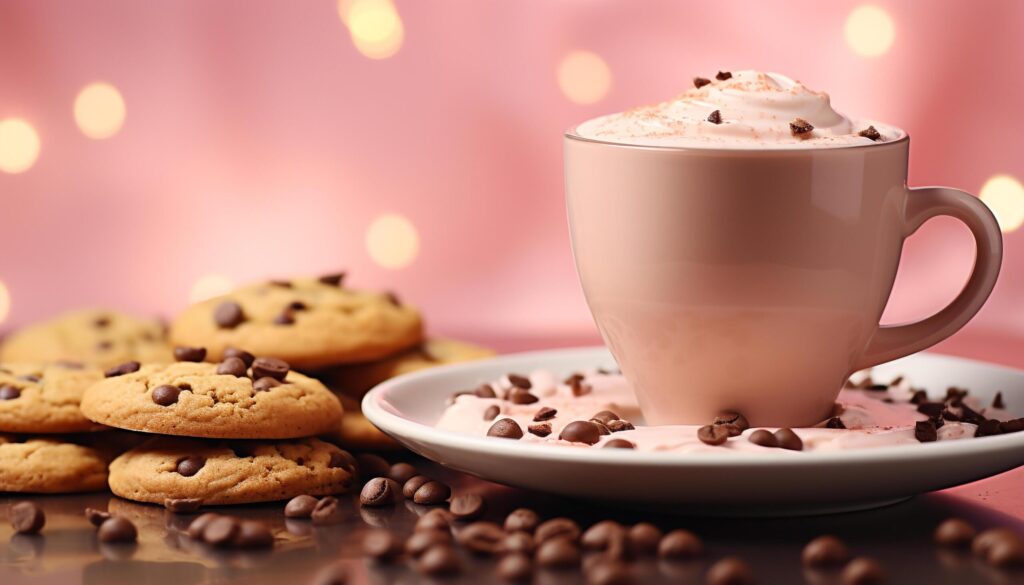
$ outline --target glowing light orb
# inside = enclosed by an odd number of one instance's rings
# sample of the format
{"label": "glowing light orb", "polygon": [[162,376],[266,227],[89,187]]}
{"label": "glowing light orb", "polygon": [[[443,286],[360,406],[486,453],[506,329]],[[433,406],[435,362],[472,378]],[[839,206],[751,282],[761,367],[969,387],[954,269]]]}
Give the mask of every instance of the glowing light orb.
{"label": "glowing light orb", "polygon": [[882,8],[872,5],[861,5],[854,9],[848,16],[845,23],[844,32],[847,44],[857,54],[866,57],[876,57],[884,54],[889,51],[894,41],[895,35],[895,26],[892,17]]}
{"label": "glowing light orb", "polygon": [[40,139],[34,128],[26,121],[19,118],[11,118],[0,121],[0,171],[13,174],[24,172],[33,166],[37,159],[40,151]]}
{"label": "glowing light orb", "polygon": [[339,16],[348,28],[354,45],[361,54],[372,59],[386,59],[397,53],[404,42],[404,25],[396,8],[390,0],[339,0],[338,5]]}
{"label": "glowing light orb", "polygon": [[992,211],[996,217],[1002,232],[1007,233],[1014,231],[1024,225],[1024,187],[1019,180],[1010,175],[1000,174],[989,178],[982,187],[979,197]]}
{"label": "glowing light orb", "polygon": [[558,84],[563,94],[571,101],[578,104],[590,104],[598,102],[606,96],[611,88],[612,78],[610,69],[604,60],[593,52],[578,50],[568,53],[560,62],[557,71]]}
{"label": "glowing light orb", "polygon": [[232,280],[225,276],[217,274],[209,274],[198,279],[191,288],[189,296],[191,302],[195,303],[226,294],[234,288],[234,284]]}
{"label": "glowing light orb", "polygon": [[0,280],[0,325],[4,322],[9,314],[11,305],[10,294],[5,284]]}
{"label": "glowing light orb", "polygon": [[365,243],[368,252],[372,260],[381,267],[392,269],[399,269],[409,265],[417,258],[419,251],[419,235],[414,225],[406,217],[396,214],[385,214],[376,218],[370,225],[366,232]]}
{"label": "glowing light orb", "polygon": [[126,115],[126,108],[124,100],[119,91],[113,86],[107,83],[97,82],[85,86],[78,94],[74,103],[74,119],[79,128],[87,137],[95,139],[104,139],[113,136],[119,132],[123,126]]}

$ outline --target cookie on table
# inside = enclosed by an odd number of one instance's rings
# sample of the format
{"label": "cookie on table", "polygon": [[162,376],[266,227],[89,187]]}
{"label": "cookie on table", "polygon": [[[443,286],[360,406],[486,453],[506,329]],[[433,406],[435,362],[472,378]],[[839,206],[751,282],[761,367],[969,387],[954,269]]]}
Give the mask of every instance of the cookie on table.
{"label": "cookie on table", "polygon": [[361,412],[359,400],[338,392],[336,395],[344,407],[344,412],[340,422],[333,430],[321,436],[326,440],[333,442],[343,447],[358,450],[394,450],[402,448],[400,444],[373,425]]}
{"label": "cookie on table", "polygon": [[166,342],[165,325],[158,320],[140,318],[112,310],[90,309],[65,313],[46,321],[27,326],[11,334],[0,348],[0,362],[41,363],[66,362],[108,367],[131,360],[143,362],[172,362],[170,346]]}
{"label": "cookie on table", "polygon": [[[242,352],[218,364],[202,362],[182,361],[166,365],[158,364],[140,365],[132,362],[107,370],[106,378],[87,389],[81,401],[81,411],[90,420],[113,427],[150,433],[195,437],[240,439],[259,438],[282,439],[309,436],[325,432],[338,424],[342,413],[341,403],[322,383],[290,370],[288,364],[277,359],[255,358]],[[190,350],[194,355],[182,356],[190,359],[201,359],[201,350]]]}
{"label": "cookie on table", "polygon": [[227,295],[201,302],[186,309],[172,325],[170,334],[173,344],[208,348],[210,360],[219,360],[230,347],[245,349],[251,353],[281,358],[301,370],[316,369],[335,364],[369,361],[388,356],[420,343],[422,339],[422,323],[420,313],[414,308],[400,302],[394,295],[348,289],[339,275],[318,278],[307,278],[259,283],[240,288]]}
{"label": "cookie on table", "polygon": [[41,434],[86,432],[106,428],[87,419],[80,411],[80,400],[85,390],[93,384],[103,379],[103,371],[95,367],[58,363],[43,366],[11,363],[0,363],[0,432]]}
{"label": "cookie on table", "polygon": [[0,435],[0,492],[47,493],[66,493],[96,491],[105,489],[107,484],[107,469],[108,459],[97,449],[54,438],[31,437],[27,439],[13,435]]}
{"label": "cookie on table", "polygon": [[121,455],[111,463],[109,482],[111,491],[118,496],[135,501],[162,504],[168,499],[201,499],[203,505],[213,506],[286,500],[301,494],[320,496],[346,492],[354,485],[356,474],[355,460],[349,453],[332,444],[313,438],[307,438],[288,441],[208,441],[169,437],[157,437]]}

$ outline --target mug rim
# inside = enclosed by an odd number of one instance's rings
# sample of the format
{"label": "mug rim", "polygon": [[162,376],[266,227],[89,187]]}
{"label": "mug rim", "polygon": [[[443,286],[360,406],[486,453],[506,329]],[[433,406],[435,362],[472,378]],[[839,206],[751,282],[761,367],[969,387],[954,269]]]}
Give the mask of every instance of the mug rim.
{"label": "mug rim", "polygon": [[568,140],[622,148],[687,153],[717,153],[763,155],[786,155],[800,153],[836,151],[841,152],[865,149],[880,148],[908,144],[910,139],[910,134],[901,128],[902,135],[898,138],[881,143],[857,144],[834,146],[819,146],[792,148],[774,148],[770,149],[688,146],[653,145],[635,144],[583,137],[576,132],[578,126],[574,126],[564,131],[563,137]]}

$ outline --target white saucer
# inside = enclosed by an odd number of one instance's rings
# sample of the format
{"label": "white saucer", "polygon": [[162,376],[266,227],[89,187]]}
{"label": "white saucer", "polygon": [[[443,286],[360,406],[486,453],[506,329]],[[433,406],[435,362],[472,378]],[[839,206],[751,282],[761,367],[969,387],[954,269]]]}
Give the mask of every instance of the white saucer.
{"label": "white saucer", "polygon": [[[451,394],[510,373],[547,369],[563,375],[586,367],[616,367],[613,359],[603,347],[512,354],[475,362],[442,367],[397,377],[372,389],[361,403],[367,419],[411,450],[451,468],[496,482],[574,497],[613,501],[635,507],[657,506],[663,512],[709,515],[752,515],[775,516],[848,511],[885,505],[917,494],[970,482],[1024,465],[1024,433],[839,452],[809,452],[793,458],[791,453],[731,454],[725,457],[706,454],[646,453],[615,449],[579,449],[464,435],[433,428]],[[1013,415],[1024,413],[1024,371],[974,361],[931,354],[919,354],[876,367],[873,372],[882,380],[901,375],[933,394],[943,394],[948,386],[963,386],[986,402],[1001,390]]]}

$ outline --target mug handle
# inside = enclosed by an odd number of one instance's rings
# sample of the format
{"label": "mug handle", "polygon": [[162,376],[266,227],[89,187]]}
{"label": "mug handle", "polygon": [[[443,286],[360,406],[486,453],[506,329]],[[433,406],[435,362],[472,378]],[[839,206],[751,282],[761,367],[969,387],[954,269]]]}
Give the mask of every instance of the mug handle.
{"label": "mug handle", "polygon": [[948,337],[960,329],[977,313],[989,296],[997,280],[1002,257],[1002,238],[999,226],[993,214],[983,202],[968,193],[956,189],[941,187],[908,188],[907,203],[904,212],[905,237],[912,234],[929,219],[942,215],[953,217],[963,222],[970,230],[976,242],[976,255],[973,270],[965,286],[953,301],[939,312],[922,320],[903,325],[879,326],[856,366],[856,371],[914,353],[931,346]]}

